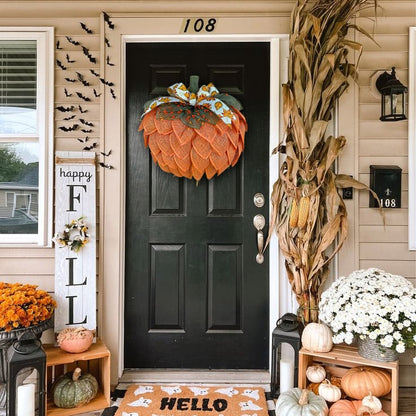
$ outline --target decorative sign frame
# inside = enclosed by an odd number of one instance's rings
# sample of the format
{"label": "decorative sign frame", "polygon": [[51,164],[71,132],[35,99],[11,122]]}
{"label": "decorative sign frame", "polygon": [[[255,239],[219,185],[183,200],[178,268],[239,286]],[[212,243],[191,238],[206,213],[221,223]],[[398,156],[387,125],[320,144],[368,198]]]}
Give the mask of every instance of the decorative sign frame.
{"label": "decorative sign frame", "polygon": [[95,181],[96,169],[94,152],[56,152],[55,165],[55,230],[59,233],[64,232],[66,225],[81,218],[83,222],[87,227],[88,242],[75,252],[67,245],[62,245],[55,241],[55,298],[58,305],[55,311],[55,333],[67,327],[77,327],[82,326],[91,330],[96,331],[96,188]]}

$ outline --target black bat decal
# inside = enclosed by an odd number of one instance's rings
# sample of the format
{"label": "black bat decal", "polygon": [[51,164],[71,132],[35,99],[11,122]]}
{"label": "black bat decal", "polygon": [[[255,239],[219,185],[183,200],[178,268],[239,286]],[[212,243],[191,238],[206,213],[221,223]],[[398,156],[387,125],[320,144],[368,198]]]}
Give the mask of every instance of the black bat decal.
{"label": "black bat decal", "polygon": [[114,91],[111,87],[110,90],[110,92],[113,99],[116,99],[116,96]]}
{"label": "black bat decal", "polygon": [[64,118],[65,121],[67,121],[71,120],[75,118],[75,113],[74,115],[67,117]]}
{"label": "black bat decal", "polygon": [[112,87],[110,86],[114,86],[114,83],[112,82],[106,81],[105,79],[101,78],[99,78],[102,84]]}
{"label": "black bat decal", "polygon": [[84,110],[80,105],[78,107],[81,114],[88,112],[88,110]]}
{"label": "black bat decal", "polygon": [[84,74],[82,74],[78,72],[76,72],[78,80],[85,86],[89,86],[91,84],[87,81],[86,81],[83,75]]}
{"label": "black bat decal", "polygon": [[108,164],[102,163],[104,162],[99,162],[99,165],[104,168],[109,169],[113,169],[113,166]]}
{"label": "black bat decal", "polygon": [[85,23],[81,22],[80,23],[80,24],[83,30],[87,32],[88,34],[92,34],[94,32],[86,26]]}
{"label": "black bat decal", "polygon": [[100,75],[92,69],[90,69],[91,74],[97,77],[100,77]]}
{"label": "black bat decal", "polygon": [[60,45],[60,41],[58,40],[56,43],[56,49],[60,50],[63,49]]}
{"label": "black bat decal", "polygon": [[84,143],[88,142],[89,138],[87,135],[84,139],[80,138],[77,139],[79,142]]}
{"label": "black bat decal", "polygon": [[103,12],[104,20],[107,24],[110,29],[113,30],[115,26],[114,25],[112,21],[110,19],[109,15],[107,13]]}
{"label": "black bat decal", "polygon": [[116,65],[110,62],[110,57],[108,56],[106,56],[106,61],[107,65],[111,66],[115,66]]}
{"label": "black bat decal", "polygon": [[79,46],[80,44],[79,42],[72,39],[71,37],[67,36],[66,37],[67,41],[72,44],[76,46]]}
{"label": "black bat decal", "polygon": [[93,143],[93,144],[89,146],[85,146],[82,150],[88,151],[93,149],[97,147],[97,143]]}
{"label": "black bat decal", "polygon": [[64,79],[68,82],[75,83],[76,81],[76,79],[68,78],[70,77],[65,77]]}
{"label": "black bat decal", "polygon": [[73,111],[74,107],[75,106],[66,107],[62,106],[58,106],[56,109],[61,112],[68,112]]}
{"label": "black bat decal", "polygon": [[93,89],[94,96],[97,97],[101,96],[101,93],[99,93],[95,90],[97,89]]}
{"label": "black bat decal", "polygon": [[105,157],[107,157],[111,155],[112,151],[113,150],[109,150],[107,153],[103,152],[101,152],[99,153]]}
{"label": "black bat decal", "polygon": [[65,70],[68,68],[64,66],[60,60],[56,60],[57,66],[63,70]]}
{"label": "black bat decal", "polygon": [[82,48],[84,55],[88,57],[89,61],[92,63],[96,63],[96,58],[92,56],[89,52],[89,49],[84,46],[82,46]]}
{"label": "black bat decal", "polygon": [[66,55],[66,59],[68,63],[75,63],[76,61],[75,60],[71,60],[68,53]]}
{"label": "black bat decal", "polygon": [[64,88],[64,93],[66,97],[70,97],[74,94],[68,92],[66,88]]}
{"label": "black bat decal", "polygon": [[63,126],[59,127],[59,129],[65,132],[68,132],[77,130],[79,126],[78,124],[74,124],[73,126],[67,127]]}
{"label": "black bat decal", "polygon": [[80,119],[80,122],[85,125],[88,126],[93,127],[94,125],[94,124],[83,119]]}
{"label": "black bat decal", "polygon": [[107,47],[111,47],[109,40],[105,37],[105,43]]}
{"label": "black bat decal", "polygon": [[84,133],[90,133],[94,130],[90,129],[82,129],[80,130]]}
{"label": "black bat decal", "polygon": [[89,97],[85,96],[81,93],[80,92],[76,92],[77,96],[83,100],[87,102],[92,100]]}

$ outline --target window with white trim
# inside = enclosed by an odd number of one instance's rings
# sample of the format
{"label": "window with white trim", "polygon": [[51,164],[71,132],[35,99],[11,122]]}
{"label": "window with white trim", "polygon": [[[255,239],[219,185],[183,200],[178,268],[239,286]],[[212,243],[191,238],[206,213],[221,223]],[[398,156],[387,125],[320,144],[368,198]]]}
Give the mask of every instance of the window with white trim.
{"label": "window with white trim", "polygon": [[54,82],[53,73],[54,35],[53,28],[47,27],[37,28],[21,27],[0,27],[0,201],[4,201],[0,208],[0,244],[25,244],[43,246],[51,246],[53,142],[53,94]]}

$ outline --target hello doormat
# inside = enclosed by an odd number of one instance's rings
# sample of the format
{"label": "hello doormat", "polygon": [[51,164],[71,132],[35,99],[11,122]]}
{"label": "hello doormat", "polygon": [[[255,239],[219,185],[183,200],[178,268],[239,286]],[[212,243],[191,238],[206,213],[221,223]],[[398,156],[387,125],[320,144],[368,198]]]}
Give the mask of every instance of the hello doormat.
{"label": "hello doormat", "polygon": [[221,416],[268,416],[268,411],[264,389],[257,387],[253,388],[241,387],[218,386],[146,385],[133,385],[128,388],[115,416]]}

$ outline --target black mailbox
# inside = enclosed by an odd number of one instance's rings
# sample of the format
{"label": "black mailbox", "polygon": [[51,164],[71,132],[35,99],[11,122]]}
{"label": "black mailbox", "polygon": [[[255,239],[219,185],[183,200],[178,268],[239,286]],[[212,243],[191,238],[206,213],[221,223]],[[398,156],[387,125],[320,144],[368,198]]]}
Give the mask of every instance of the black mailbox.
{"label": "black mailbox", "polygon": [[[381,207],[386,208],[401,208],[401,174],[402,170],[399,166],[377,165],[370,165],[370,187],[377,195],[380,200]],[[371,193],[370,194],[369,207],[379,207],[378,203]]]}

